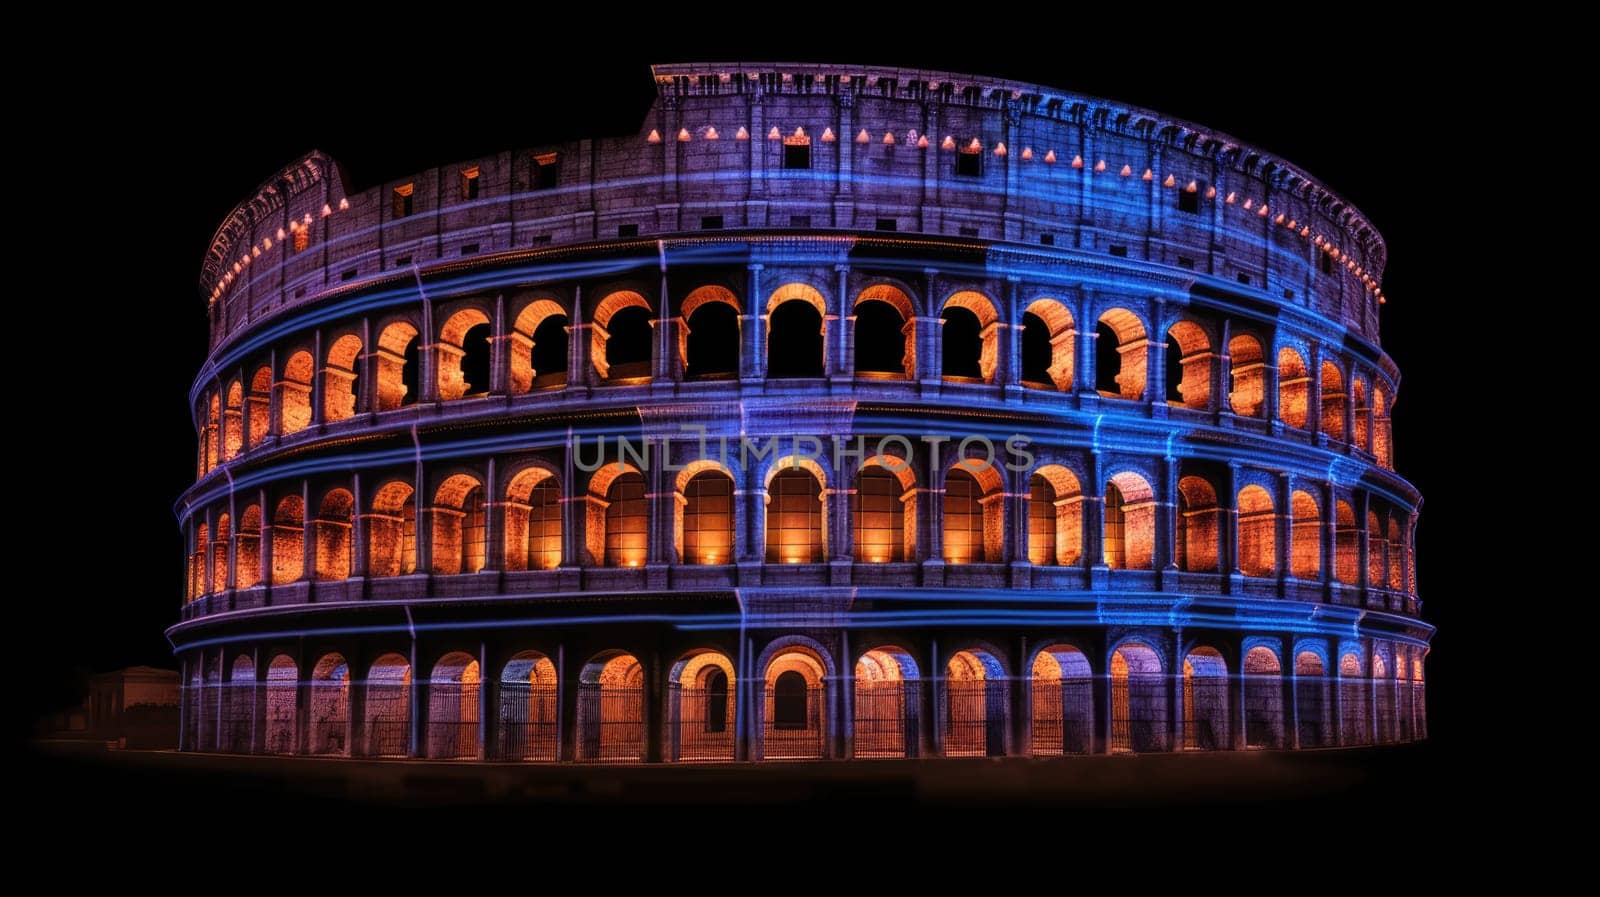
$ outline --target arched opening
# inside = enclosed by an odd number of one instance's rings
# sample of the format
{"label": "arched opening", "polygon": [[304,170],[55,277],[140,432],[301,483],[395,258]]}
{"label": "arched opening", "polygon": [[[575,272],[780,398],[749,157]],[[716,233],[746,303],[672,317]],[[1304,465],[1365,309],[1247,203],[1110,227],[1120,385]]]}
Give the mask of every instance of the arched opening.
{"label": "arched opening", "polygon": [[1340,660],[1338,687],[1340,694],[1340,728],[1341,744],[1346,746],[1368,744],[1370,740],[1367,718],[1368,695],[1359,657],[1354,653],[1345,653]]}
{"label": "arched opening", "polygon": [[669,759],[681,761],[729,761],[735,758],[736,704],[733,700],[734,666],[728,657],[716,651],[700,651],[678,661],[670,672],[667,709],[668,715]]}
{"label": "arched opening", "polygon": [[1388,394],[1380,385],[1375,391],[1373,411],[1373,445],[1372,452],[1380,466],[1387,469],[1393,469],[1390,411],[1390,402]]}
{"label": "arched opening", "polygon": [[686,379],[698,380],[735,378],[739,375],[740,330],[739,313],[735,305],[723,302],[706,302],[685,318],[683,359]]}
{"label": "arched opening", "polygon": [[241,515],[236,540],[236,587],[240,589],[252,588],[261,584],[260,555],[261,527],[262,523],[260,505],[251,504],[246,507]]}
{"label": "arched opening", "polygon": [[203,476],[219,464],[220,441],[220,424],[221,408],[220,397],[212,393],[207,403],[208,411],[205,425],[202,427],[199,475]]}
{"label": "arched opening", "polygon": [[1229,719],[1228,674],[1226,662],[1216,648],[1196,647],[1186,655],[1183,667],[1184,750],[1223,750],[1231,747]]}
{"label": "arched opening", "polygon": [[1346,402],[1342,375],[1337,365],[1329,360],[1324,360],[1321,366],[1320,406],[1321,410],[1321,431],[1330,438],[1341,441],[1345,440],[1345,429],[1344,422]]}
{"label": "arched opening", "polygon": [[943,752],[945,756],[1004,756],[1006,752],[1006,717],[1008,684],[1001,664],[993,654],[981,648],[960,650],[952,656],[946,668]]}
{"label": "arched opening", "polygon": [[249,419],[247,439],[248,447],[255,448],[269,435],[271,422],[270,409],[270,397],[273,385],[271,368],[261,367],[256,370],[251,379],[250,391],[246,401]]}
{"label": "arched opening", "polygon": [[1354,402],[1353,409],[1354,433],[1353,444],[1364,451],[1371,451],[1369,422],[1370,423],[1371,409],[1368,399],[1368,388],[1366,380],[1357,374],[1353,379],[1352,389]]}
{"label": "arched opening", "polygon": [[419,330],[408,322],[401,321],[387,325],[379,336],[376,357],[376,402],[378,412],[387,411],[414,404],[420,399],[420,349]]}
{"label": "arched opening", "polygon": [[1368,587],[1374,589],[1382,589],[1387,585],[1388,575],[1388,547],[1385,539],[1383,522],[1377,510],[1369,510],[1367,517]]}
{"label": "arched opening", "polygon": [[453,652],[440,659],[434,666],[427,688],[428,706],[427,756],[436,759],[477,759],[479,755],[481,707],[480,703],[481,671],[478,661],[465,652]]}
{"label": "arched opening", "polygon": [[298,726],[298,668],[294,660],[287,655],[279,654],[272,659],[267,670],[266,686],[264,751],[273,754],[294,754],[298,752],[297,736]]}
{"label": "arched opening", "polygon": [[369,544],[369,577],[390,577],[415,573],[416,547],[415,543],[416,523],[415,504],[412,485],[397,480],[386,483],[377,490],[372,503],[372,512],[367,521],[367,537]]}
{"label": "arched opening", "polygon": [[1276,571],[1276,513],[1271,495],[1260,486],[1248,485],[1238,492],[1238,528],[1239,536],[1238,557],[1239,567],[1245,576],[1273,576]]}
{"label": "arched opening", "polygon": [[467,474],[454,474],[445,479],[437,489],[430,513],[432,520],[432,572],[441,575],[470,574],[482,571],[485,560],[485,501],[482,486],[476,478]]}
{"label": "arched opening", "polygon": [[1292,576],[1303,579],[1318,579],[1320,574],[1322,522],[1316,499],[1308,492],[1297,490],[1291,494],[1291,521],[1290,571]]}
{"label": "arched opening", "polygon": [[326,493],[321,500],[315,525],[316,551],[316,577],[320,582],[347,579],[351,572],[352,518],[354,499],[349,491],[342,489],[333,489]]}
{"label": "arched opening", "polygon": [[942,375],[948,379],[992,382],[998,359],[999,329],[998,314],[992,301],[984,294],[973,291],[959,291],[946,300],[941,321],[942,357]]}
{"label": "arched opening", "polygon": [[220,710],[222,659],[219,655],[205,659],[201,670],[198,729],[198,749],[209,752],[217,750]]}
{"label": "arched opening", "polygon": [[563,523],[560,485],[554,475],[540,467],[527,467],[513,476],[507,487],[504,521],[505,570],[510,571],[535,570],[551,570],[560,566],[562,557]]}
{"label": "arched opening", "polygon": [[1426,694],[1423,657],[1420,653],[1412,658],[1412,673],[1410,685],[1413,695],[1413,713],[1414,717],[1413,728],[1416,739],[1427,739]]}
{"label": "arched opening", "polygon": [[1106,484],[1104,502],[1104,564],[1113,569],[1149,570],[1153,565],[1154,525],[1154,497],[1148,482],[1136,473],[1122,472],[1110,478]]}
{"label": "arched opening", "polygon": [[329,423],[345,420],[354,416],[359,411],[360,375],[358,363],[362,348],[361,339],[353,334],[345,334],[334,341],[327,352],[327,359],[323,374],[323,395],[324,419]]}
{"label": "arched opening", "polygon": [[1064,644],[1055,644],[1040,650],[1035,656],[1031,669],[1031,750],[1034,755],[1088,754],[1093,751],[1093,681],[1089,660],[1078,648]]}
{"label": "arched opening", "polygon": [[857,297],[854,307],[854,362],[856,375],[913,379],[916,375],[916,320],[914,307],[909,297],[902,291],[885,283],[867,288]]}
{"label": "arched opening", "polygon": [[292,354],[285,363],[282,378],[277,385],[279,406],[279,433],[286,435],[301,431],[312,422],[312,407],[311,400],[314,360],[309,352],[299,351]]}
{"label": "arched opening", "polygon": [[1308,399],[1310,380],[1303,357],[1293,348],[1284,347],[1278,353],[1279,401],[1278,417],[1281,421],[1292,428],[1306,429],[1309,414]]}
{"label": "arched opening", "polygon": [[642,295],[629,291],[616,291],[604,297],[597,306],[591,328],[591,360],[600,378],[610,382],[640,382],[641,378],[648,379],[652,374],[652,309]]}
{"label": "arched opening", "polygon": [[229,672],[229,679],[224,691],[223,702],[221,741],[224,750],[231,753],[253,753],[254,721],[256,694],[255,667],[252,659],[246,655],[240,655],[234,659]]}
{"label": "arched opening", "polygon": [[532,390],[558,387],[566,384],[568,344],[568,317],[560,305],[551,299],[535,299],[522,308],[515,319],[509,339],[509,392],[515,396]]}
{"label": "arched opening", "polygon": [[212,578],[210,591],[214,594],[227,590],[229,558],[229,543],[231,532],[231,521],[228,514],[222,513],[217,517],[215,536],[210,546]]}
{"label": "arched opening", "polygon": [[[350,670],[344,658],[336,653],[323,656],[314,666],[308,692],[308,743],[306,749],[309,754],[344,756],[349,754],[349,724]],[[293,721],[293,703],[291,699],[287,705],[292,709],[288,716]]]}
{"label": "arched opening", "polygon": [[822,377],[825,369],[824,346],[826,303],[821,294],[812,287],[799,283],[782,286],[769,297],[767,327],[768,365],[768,379]]}
{"label": "arched opening", "polygon": [[733,501],[734,483],[730,474],[709,460],[691,463],[690,468],[679,474],[678,507],[680,516],[678,545],[680,561],[687,564],[714,565],[732,563],[734,554],[734,512]]}
{"label": "arched opening", "polygon": [[1356,585],[1359,581],[1359,531],[1356,525],[1353,509],[1346,501],[1338,500],[1335,507],[1335,572],[1337,581],[1346,585]]}
{"label": "arched opening", "polygon": [[210,581],[207,575],[207,559],[210,548],[210,528],[205,522],[199,522],[196,526],[193,545],[190,555],[190,598],[196,598],[208,593]]}
{"label": "arched opening", "polygon": [[852,521],[854,532],[854,560],[859,563],[885,563],[902,562],[916,557],[916,496],[914,473],[909,461],[896,457],[880,456],[868,460],[857,473],[855,491],[850,497]]}
{"label": "arched opening", "polygon": [[441,328],[439,341],[435,348],[436,356],[438,396],[442,402],[486,394],[489,390],[491,361],[489,342],[491,331],[489,318],[482,310],[467,307],[453,314]]}
{"label": "arched opening", "polygon": [[1111,715],[1111,752],[1145,752],[1165,750],[1167,745],[1167,703],[1165,693],[1166,682],[1159,655],[1147,645],[1136,641],[1128,641],[1119,646],[1110,657]]}
{"label": "arched opening", "polygon": [[1082,563],[1082,512],[1083,497],[1078,477],[1071,470],[1059,465],[1043,465],[1029,479],[1029,562],[1043,566],[1075,566]]}
{"label": "arched opening", "polygon": [[644,668],[633,655],[625,653],[607,653],[590,660],[581,672],[578,690],[578,760],[620,763],[635,763],[644,761],[646,749],[644,703]]}
{"label": "arched opening", "polygon": [[1298,748],[1311,748],[1329,746],[1330,721],[1328,717],[1329,705],[1324,667],[1321,657],[1312,651],[1302,650],[1295,656],[1295,702]]}
{"label": "arched opening", "polygon": [[365,714],[364,723],[365,745],[364,757],[404,757],[410,754],[410,702],[411,668],[405,657],[397,653],[387,653],[375,660],[369,669],[365,689]]}
{"label": "arched opening", "polygon": [[556,667],[548,657],[538,651],[523,651],[513,656],[503,668],[499,688],[499,757],[504,760],[555,762],[558,755],[558,684]]}
{"label": "arched opening", "polygon": [[824,687],[826,668],[820,657],[807,648],[792,646],[782,650],[768,663],[765,678],[763,742],[763,759],[814,759],[823,757],[823,740],[826,729],[825,692]]}
{"label": "arched opening", "polygon": [[1247,652],[1243,661],[1244,679],[1245,731],[1247,748],[1265,748],[1276,749],[1283,746],[1283,717],[1281,671],[1278,656],[1272,649],[1258,645]]}
{"label": "arched opening", "polygon": [[882,646],[862,653],[854,668],[853,719],[853,755],[857,758],[897,758],[918,756],[919,738],[920,677],[914,659],[902,649],[892,646]]}
{"label": "arched opening", "polygon": [[1229,401],[1233,414],[1246,417],[1264,417],[1266,412],[1265,395],[1265,358],[1260,342],[1253,336],[1241,334],[1232,337],[1228,344],[1230,377],[1231,381]]}
{"label": "arched opening", "polygon": [[1031,302],[1023,316],[1022,358],[1022,377],[1024,386],[1068,392],[1074,389],[1075,337],[1074,321],[1071,314],[1061,302],[1053,299],[1043,298]]}
{"label": "arched opening", "polygon": [[289,495],[280,500],[274,513],[272,552],[272,585],[282,585],[300,580],[304,574],[304,502],[300,495]]}
{"label": "arched opening", "polygon": [[1215,573],[1219,571],[1219,554],[1220,512],[1215,491],[1209,481],[1197,476],[1181,477],[1178,483],[1178,504],[1175,517],[1176,531],[1174,546],[1174,562],[1181,571]]}
{"label": "arched opening", "polygon": [[1376,724],[1376,739],[1379,744],[1391,743],[1397,740],[1395,713],[1395,683],[1390,665],[1384,656],[1375,652],[1371,659],[1371,676],[1374,692],[1373,696]]}
{"label": "arched opening", "polygon": [[1403,562],[1404,550],[1399,523],[1395,516],[1391,516],[1388,523],[1387,532],[1388,564],[1387,585],[1391,590],[1400,591],[1404,590],[1404,566]]}
{"label": "arched opening", "polygon": [[994,465],[968,459],[957,463],[946,473],[943,503],[943,559],[948,564],[999,563],[1003,536],[1003,485],[998,471]]}
{"label": "arched opening", "polygon": [[1213,356],[1209,340],[1204,330],[1194,322],[1183,320],[1175,323],[1168,329],[1166,351],[1166,399],[1170,404],[1201,410],[1209,409],[1211,402],[1211,368]]}
{"label": "arched opening", "polygon": [[244,442],[243,425],[243,391],[241,383],[237,380],[233,380],[228,387],[226,403],[224,407],[222,425],[225,432],[222,441],[223,461],[232,461],[239,453]]}
{"label": "arched opening", "polygon": [[791,467],[792,457],[777,460],[767,482],[766,562],[790,564],[822,562],[825,558],[823,520],[825,511],[820,468],[811,461],[800,467]]}
{"label": "arched opening", "polygon": [[645,563],[648,549],[648,507],[645,495],[645,482],[640,472],[631,466],[607,463],[591,479],[589,512],[590,550],[605,566],[622,567],[639,567]]}
{"label": "arched opening", "polygon": [[1102,396],[1137,401],[1145,397],[1148,347],[1147,331],[1139,318],[1127,309],[1115,308],[1104,313],[1097,322],[1096,367],[1096,389]]}

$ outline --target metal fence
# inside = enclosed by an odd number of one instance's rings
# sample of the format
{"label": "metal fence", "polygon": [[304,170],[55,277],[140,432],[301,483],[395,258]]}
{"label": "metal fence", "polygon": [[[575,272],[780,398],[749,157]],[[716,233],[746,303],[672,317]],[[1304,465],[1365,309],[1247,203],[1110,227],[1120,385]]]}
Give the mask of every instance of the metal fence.
{"label": "metal fence", "polygon": [[677,683],[671,683],[667,702],[668,732],[674,740],[670,758],[680,761],[727,761],[735,758],[735,702],[732,690],[727,688],[715,689],[684,687]]}
{"label": "metal fence", "polygon": [[1282,681],[1278,674],[1245,674],[1243,683],[1246,747],[1275,749],[1282,747],[1283,733]]}
{"label": "metal fence", "polygon": [[1375,689],[1374,702],[1376,706],[1377,736],[1378,743],[1390,743],[1397,740],[1396,730],[1395,681],[1387,677],[1373,679]]}
{"label": "metal fence", "polygon": [[1166,678],[1159,674],[1149,673],[1131,673],[1126,677],[1113,677],[1111,694],[1111,752],[1150,752],[1167,750],[1167,723]]}
{"label": "metal fence", "polygon": [[814,759],[823,757],[824,703],[825,689],[819,686],[807,688],[805,694],[805,727],[781,728],[776,725],[774,718],[774,693],[771,687],[764,689],[765,722],[763,736],[763,759]]}
{"label": "metal fence", "polygon": [[1231,747],[1229,719],[1229,678],[1222,675],[1192,675],[1185,677],[1183,692],[1184,749],[1202,751],[1225,750]]}
{"label": "metal fence", "polygon": [[295,711],[292,703],[287,707],[275,706],[269,701],[264,750],[269,754],[293,754],[298,752]]}
{"label": "metal fence", "polygon": [[857,680],[854,687],[853,736],[853,756],[857,758],[897,758],[917,755],[918,728],[916,723],[922,685],[916,680],[885,681]]}
{"label": "metal fence", "polygon": [[365,741],[363,755],[370,757],[404,757],[410,755],[410,694],[409,683],[386,680],[372,680],[366,686]]}
{"label": "metal fence", "polygon": [[369,718],[365,727],[365,748],[363,755],[369,757],[390,758],[410,756],[410,728],[408,720],[387,718]]}
{"label": "metal fence", "polygon": [[947,681],[942,684],[945,711],[942,719],[943,755],[953,757],[997,756],[1005,753],[1005,725],[1008,682],[1001,680]]}
{"label": "metal fence", "polygon": [[1056,680],[1037,680],[1032,683],[1032,753],[1036,756],[1091,753],[1093,741],[1093,679],[1086,677],[1073,677]]}
{"label": "metal fence", "polygon": [[634,763],[644,762],[646,746],[643,689],[584,683],[579,685],[577,720],[578,746],[577,759],[586,762]]}
{"label": "metal fence", "polygon": [[480,683],[447,680],[429,682],[427,694],[429,707],[426,756],[437,759],[476,759],[479,755],[480,733]]}
{"label": "metal fence", "polygon": [[1341,738],[1344,746],[1369,744],[1367,683],[1367,679],[1346,677],[1339,680]]}
{"label": "metal fence", "polygon": [[1323,747],[1330,744],[1329,704],[1328,699],[1328,679],[1318,676],[1297,676],[1295,682],[1297,734],[1299,748]]}
{"label": "metal fence", "polygon": [[500,730],[497,757],[502,760],[555,761],[558,755],[557,711],[558,692],[554,685],[514,682],[500,684],[499,711]]}

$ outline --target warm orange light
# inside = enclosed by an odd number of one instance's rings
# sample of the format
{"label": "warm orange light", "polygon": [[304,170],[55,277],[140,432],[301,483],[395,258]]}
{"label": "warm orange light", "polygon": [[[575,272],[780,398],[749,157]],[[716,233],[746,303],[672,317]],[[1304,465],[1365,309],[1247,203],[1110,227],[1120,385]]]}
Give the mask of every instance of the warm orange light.
{"label": "warm orange light", "polygon": [[1095,165],[1093,170],[1098,173],[1103,172],[1107,170],[1107,164],[1105,160],[1101,159]]}
{"label": "warm orange light", "polygon": [[1052,149],[1047,151],[1044,160],[1047,163],[1054,164],[1057,160],[1056,155]]}
{"label": "warm orange light", "polygon": [[1230,191],[1227,195],[1225,199],[1225,204],[1234,204],[1236,201],[1236,196],[1235,192]]}
{"label": "warm orange light", "polygon": [[1141,179],[1146,182],[1154,181],[1153,170],[1146,168],[1141,176]]}
{"label": "warm orange light", "polygon": [[676,139],[680,142],[687,142],[691,140],[691,136],[686,128],[682,128],[681,127]]}
{"label": "warm orange light", "polygon": [[1030,147],[1025,147],[1021,154],[1021,158],[1026,161],[1032,160],[1033,156],[1033,152]]}
{"label": "warm orange light", "polygon": [[736,134],[736,140],[743,141],[748,141],[750,136],[746,127],[740,126]]}
{"label": "warm orange light", "polygon": [[1072,158],[1071,167],[1078,169],[1084,168],[1084,163],[1081,155],[1076,155]]}
{"label": "warm orange light", "polygon": [[1243,204],[1243,209],[1248,210],[1253,209],[1253,199],[1247,198]]}
{"label": "warm orange light", "polygon": [[1217,192],[1215,186],[1208,186],[1205,195],[1206,199],[1210,200],[1214,200]]}
{"label": "warm orange light", "polygon": [[863,144],[870,142],[870,136],[865,128],[862,128],[855,137],[855,142]]}
{"label": "warm orange light", "polygon": [[329,217],[332,213],[332,209],[329,205],[325,203],[322,209],[322,217]]}
{"label": "warm orange light", "polygon": [[345,197],[341,199],[338,208],[342,211],[350,209],[348,199],[349,198]]}
{"label": "warm orange light", "polygon": [[892,132],[885,132],[882,141],[884,145],[894,145],[896,141]]}
{"label": "warm orange light", "polygon": [[782,135],[777,127],[773,126],[767,135],[769,140],[777,140],[782,139]]}
{"label": "warm orange light", "polygon": [[1131,165],[1125,163],[1119,172],[1120,176],[1125,177],[1131,176],[1132,172]]}
{"label": "warm orange light", "polygon": [[928,149],[929,143],[927,136],[923,135],[918,138],[917,143],[917,147],[920,149]]}
{"label": "warm orange light", "polygon": [[651,129],[647,137],[647,142],[653,144],[661,142],[661,137],[657,129]]}
{"label": "warm orange light", "polygon": [[277,231],[277,239],[280,241],[286,239],[285,231],[281,226]]}
{"label": "warm orange light", "polygon": [[715,126],[708,126],[705,133],[705,139],[714,141],[720,139],[720,135]]}
{"label": "warm orange light", "polygon": [[806,137],[803,127],[797,126],[792,136],[795,139],[802,139]]}
{"label": "warm orange light", "polygon": [[1007,153],[1007,149],[1003,141],[998,141],[993,151],[996,156],[1005,156]]}
{"label": "warm orange light", "polygon": [[941,143],[941,149],[947,150],[951,150],[955,149],[955,143],[952,136],[947,135]]}
{"label": "warm orange light", "polygon": [[1196,180],[1191,180],[1185,187],[1185,192],[1193,194],[1198,192],[1198,186]]}
{"label": "warm orange light", "polygon": [[1275,224],[1284,225],[1286,217],[1284,213],[1279,213],[1274,220]]}
{"label": "warm orange light", "polygon": [[1257,213],[1259,217],[1266,217],[1269,213],[1269,207],[1264,202],[1259,208]]}
{"label": "warm orange light", "polygon": [[981,152],[981,144],[978,138],[974,137],[969,144],[967,148],[967,152]]}
{"label": "warm orange light", "polygon": [[825,127],[824,131],[821,136],[821,141],[827,143],[835,142],[836,138],[830,127]]}
{"label": "warm orange light", "polygon": [[1163,186],[1169,188],[1174,187],[1176,183],[1175,178],[1172,174],[1168,174],[1162,183]]}

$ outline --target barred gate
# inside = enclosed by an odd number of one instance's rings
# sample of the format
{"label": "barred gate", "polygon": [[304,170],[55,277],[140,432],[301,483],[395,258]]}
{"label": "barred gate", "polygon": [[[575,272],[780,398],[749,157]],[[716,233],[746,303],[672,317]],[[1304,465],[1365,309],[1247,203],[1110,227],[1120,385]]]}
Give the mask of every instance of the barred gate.
{"label": "barred gate", "polygon": [[476,681],[460,681],[447,680],[430,682],[428,686],[429,707],[427,756],[436,759],[477,759],[479,753],[480,683]]}
{"label": "barred gate", "polygon": [[1295,684],[1297,728],[1298,745],[1303,748],[1328,747],[1328,709],[1327,696],[1328,680],[1320,676],[1297,676]]}
{"label": "barred gate", "polygon": [[556,761],[558,754],[557,711],[558,692],[554,685],[519,682],[505,682],[500,685],[499,710],[500,729],[497,756],[501,760]]}
{"label": "barred gate", "polygon": [[1184,749],[1196,751],[1225,750],[1231,748],[1229,717],[1229,677],[1222,675],[1197,675],[1185,676],[1183,693],[1184,707]]}
{"label": "barred gate", "polygon": [[410,753],[410,726],[409,685],[385,680],[369,680],[366,692],[365,748],[362,755],[370,757],[407,757]]}
{"label": "barred gate", "polygon": [[251,753],[253,748],[254,721],[256,688],[253,681],[245,684],[230,683],[224,687],[222,725],[222,742],[224,750],[234,753]]}
{"label": "barred gate", "polygon": [[1282,684],[1280,675],[1268,674],[1245,674],[1243,685],[1245,712],[1245,731],[1247,748],[1276,749],[1282,747],[1283,718],[1282,707]]}
{"label": "barred gate", "polygon": [[578,688],[578,759],[585,762],[636,763],[643,762],[646,755],[645,721],[643,712],[644,690],[640,688],[619,687],[594,683],[581,683]]}
{"label": "barred gate", "polygon": [[683,686],[676,681],[669,684],[668,707],[668,732],[675,738],[672,758],[681,761],[732,761],[735,756],[735,702],[729,688],[714,690]]}
{"label": "barred gate", "polygon": [[198,736],[200,729],[198,716],[200,701],[200,691],[198,685],[198,677],[194,677],[191,682],[183,685],[181,691],[183,731],[183,746],[185,750],[194,751],[199,749]]}
{"label": "barred gate", "polygon": [[1409,680],[1397,680],[1396,685],[1398,704],[1398,737],[1400,741],[1410,741],[1414,740],[1413,729],[1413,689]]}
{"label": "barred gate", "polygon": [[853,756],[857,758],[897,758],[917,756],[919,735],[917,723],[920,701],[920,680],[873,680],[857,679],[854,686],[853,733]]}
{"label": "barred gate", "polygon": [[1036,756],[1091,753],[1093,741],[1093,680],[1087,676],[1053,680],[1034,680],[1031,687],[1032,702],[1032,753]]}
{"label": "barred gate", "polygon": [[969,757],[998,756],[1004,754],[1004,731],[1006,715],[1006,680],[991,680],[973,681],[948,681],[944,683],[943,754],[950,757]]}
{"label": "barred gate", "polygon": [[1112,736],[1111,751],[1116,752],[1153,752],[1167,750],[1167,712],[1165,694],[1166,678],[1158,673],[1130,672],[1126,678],[1112,676]]}
{"label": "barred gate", "polygon": [[1413,679],[1411,685],[1413,696],[1413,710],[1415,719],[1414,728],[1415,737],[1420,740],[1427,739],[1427,726],[1425,680],[1421,679]]}
{"label": "barred gate", "polygon": [[1377,739],[1379,743],[1390,743],[1396,741],[1395,706],[1395,680],[1387,676],[1383,676],[1374,680],[1377,727]]}
{"label": "barred gate", "polygon": [[774,689],[769,686],[764,689],[763,697],[764,705],[763,759],[820,759],[823,755],[823,730],[825,689],[820,686],[808,686],[805,692],[805,727],[779,728],[774,721]]}
{"label": "barred gate", "polygon": [[[310,709],[307,753],[319,755],[348,755],[351,747],[348,743],[349,729],[349,719],[348,682],[341,680],[314,680],[309,683]],[[368,703],[370,709],[373,705],[373,698],[369,688]]]}
{"label": "barred gate", "polygon": [[1361,678],[1342,677],[1339,681],[1341,716],[1340,725],[1343,745],[1350,746],[1370,743],[1369,729],[1367,723],[1367,712],[1368,702],[1366,684],[1368,680]]}

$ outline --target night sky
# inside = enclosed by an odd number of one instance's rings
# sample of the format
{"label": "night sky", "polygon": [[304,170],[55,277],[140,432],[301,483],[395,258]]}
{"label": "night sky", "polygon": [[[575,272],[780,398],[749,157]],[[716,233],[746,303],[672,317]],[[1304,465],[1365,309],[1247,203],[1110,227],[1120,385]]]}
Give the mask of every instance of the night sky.
{"label": "night sky", "polygon": [[[202,256],[221,218],[279,168],[315,147],[341,162],[351,191],[442,163],[540,142],[634,131],[653,96],[649,63],[738,56],[914,66],[991,74],[1103,96],[1193,120],[1285,157],[1359,206],[1389,242],[1381,341],[1403,372],[1393,425],[1396,465],[1426,496],[1416,551],[1426,619],[1442,628],[1429,661],[1431,726],[1436,740],[1452,729],[1449,688],[1464,609],[1449,566],[1464,553],[1455,537],[1467,524],[1466,492],[1436,460],[1452,450],[1450,373],[1441,313],[1464,260],[1437,234],[1452,222],[1453,180],[1429,168],[1450,116],[1432,84],[1357,61],[1347,46],[1283,40],[1284,50],[1236,50],[1243,38],[1220,34],[1151,41],[1144,36],[1097,51],[1089,41],[1060,41],[1031,51],[1008,35],[1005,55],[989,58],[966,43],[915,40],[854,49],[829,39],[827,57],[768,44],[673,55],[613,50],[600,59],[555,60],[544,51],[515,59],[494,52],[454,65],[395,65],[349,53],[349,45],[378,40],[372,34],[330,41],[341,49],[301,69],[298,95],[261,59],[259,77],[216,70],[214,61],[149,69],[131,63],[92,97],[61,97],[51,111],[67,113],[68,124],[40,132],[38,148],[54,165],[30,173],[30,200],[70,229],[37,247],[60,285],[11,297],[24,313],[55,321],[55,355],[11,372],[45,390],[36,450],[39,466],[21,474],[28,507],[46,510],[39,532],[22,534],[27,550],[11,557],[11,569],[47,560],[38,586],[11,590],[35,624],[30,695],[41,708],[72,702],[84,674],[136,663],[174,666],[162,629],[175,622],[181,598],[183,548],[171,506],[193,477],[196,445],[185,396],[206,350],[204,302],[196,287]],[[1376,59],[1402,48],[1368,43],[1359,56]],[[79,321],[95,325],[80,338]]]}

